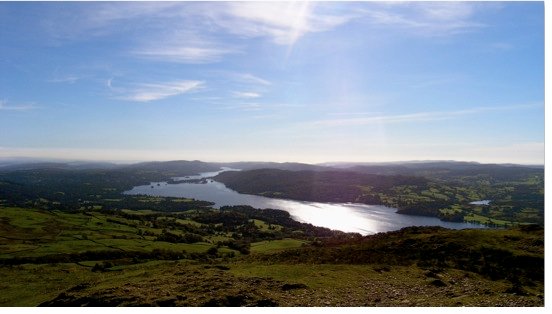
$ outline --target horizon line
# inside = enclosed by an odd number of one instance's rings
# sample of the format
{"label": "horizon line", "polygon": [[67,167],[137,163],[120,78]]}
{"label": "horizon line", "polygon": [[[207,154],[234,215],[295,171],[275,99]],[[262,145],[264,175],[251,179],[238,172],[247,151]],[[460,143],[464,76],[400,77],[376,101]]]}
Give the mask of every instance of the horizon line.
{"label": "horizon line", "polygon": [[380,161],[346,161],[342,160],[319,162],[315,163],[299,161],[278,161],[256,160],[241,160],[225,161],[203,160],[193,158],[189,159],[179,159],[157,160],[148,159],[140,160],[119,160],[113,159],[109,160],[87,159],[56,158],[44,157],[33,157],[21,156],[5,157],[0,156],[0,162],[12,160],[14,164],[20,163],[25,163],[25,159],[29,163],[37,162],[52,163],[60,162],[69,163],[81,162],[86,163],[107,163],[121,165],[129,165],[141,163],[165,162],[184,161],[189,162],[218,163],[275,163],[279,164],[292,163],[332,167],[326,164],[396,164],[419,163],[449,162],[464,163],[469,163],[483,165],[509,165],[532,166],[540,166],[544,167],[546,163],[526,163],[504,162],[484,162],[472,160],[446,159],[422,159],[402,160]]}

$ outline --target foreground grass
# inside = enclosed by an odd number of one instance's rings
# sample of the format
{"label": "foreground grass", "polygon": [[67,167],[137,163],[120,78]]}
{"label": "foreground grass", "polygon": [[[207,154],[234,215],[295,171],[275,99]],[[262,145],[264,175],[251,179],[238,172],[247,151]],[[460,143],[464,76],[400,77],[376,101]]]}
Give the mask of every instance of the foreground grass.
{"label": "foreground grass", "polygon": [[[192,244],[157,241],[145,234],[157,234],[161,232],[147,223],[132,219],[133,211],[124,211],[131,216],[114,216],[96,211],[71,213],[18,208],[0,208],[0,260],[42,257],[60,253],[104,252],[104,259],[85,258],[89,255],[72,255],[80,258],[69,262],[46,263],[33,259],[34,264],[0,265],[0,306],[36,306],[40,305],[71,306],[132,306],[136,305],[183,306],[544,306],[544,229],[530,226],[501,230],[448,230],[441,228],[414,228],[366,237],[343,234],[313,241],[289,238],[252,242],[248,257],[220,244],[214,253],[214,243],[201,242]],[[159,217],[176,220],[175,226],[204,225],[189,218]],[[279,227],[256,219],[253,224],[267,232],[276,232]],[[193,255],[174,255],[182,251],[203,254],[193,259]],[[216,234],[204,238],[223,240],[229,236]],[[135,215],[148,214],[142,210]],[[121,257],[113,257],[119,251]]]}
{"label": "foreground grass", "polygon": [[75,305],[108,305],[112,306],[141,305],[217,306],[254,305],[307,306],[543,306],[542,286],[537,286],[523,296],[510,292],[511,286],[507,281],[492,281],[473,273],[456,270],[433,271],[413,266],[350,265],[266,264],[245,261],[221,264],[200,264],[184,260],[153,262],[116,267],[108,272],[91,272],[90,268],[74,264],[42,265],[24,265],[13,267],[0,267],[0,275],[5,279],[0,286],[3,292],[0,296],[0,306]]}

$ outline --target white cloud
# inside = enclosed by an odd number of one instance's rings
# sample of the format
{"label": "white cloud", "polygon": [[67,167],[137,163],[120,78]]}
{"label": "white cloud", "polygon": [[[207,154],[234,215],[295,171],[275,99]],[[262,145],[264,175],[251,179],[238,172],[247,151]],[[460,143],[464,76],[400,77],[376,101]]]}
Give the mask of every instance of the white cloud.
{"label": "white cloud", "polygon": [[326,13],[320,13],[316,8],[318,4],[304,1],[292,2],[233,2],[217,3],[217,5],[208,5],[204,14],[210,18],[212,22],[230,33],[246,37],[268,37],[275,43],[279,45],[292,45],[300,38],[308,33],[326,31],[343,24],[358,16],[357,14],[344,14],[338,15]]}
{"label": "white cloud", "polygon": [[189,34],[185,36],[180,35],[175,37],[159,41],[152,41],[146,45],[131,52],[138,57],[160,61],[165,61],[169,62],[199,64],[216,62],[221,60],[225,55],[239,53],[240,49],[213,42],[203,39],[194,39],[189,37],[197,37],[193,34]]}
{"label": "white cloud", "polygon": [[78,81],[84,78],[82,75],[76,75],[73,73],[67,73],[58,67],[53,72],[51,76],[52,78],[48,80],[47,81],[47,82],[54,83],[66,83],[73,84]]}
{"label": "white cloud", "polygon": [[451,21],[462,20],[470,17],[473,13],[473,6],[467,3],[463,2],[426,2],[428,3],[423,3],[420,7],[422,14],[426,17],[431,20]]}
{"label": "white cloud", "polygon": [[76,76],[72,75],[68,75],[68,76],[61,77],[57,77],[48,81],[48,82],[55,83],[67,83],[72,84],[78,81],[80,78]]}
{"label": "white cloud", "polygon": [[387,115],[373,116],[358,118],[351,118],[335,119],[321,120],[310,123],[310,125],[315,126],[321,126],[325,127],[332,126],[350,126],[365,125],[373,123],[387,123],[406,122],[419,121],[438,120],[448,118],[450,117],[451,113],[447,114],[436,112],[421,112],[423,113],[418,113],[398,115]]}
{"label": "white cloud", "polygon": [[146,102],[163,99],[165,98],[195,91],[204,87],[204,81],[184,80],[180,81],[176,81],[152,84],[138,84],[135,88],[122,89],[118,89],[118,93],[122,94],[115,98],[124,100],[140,102]]}
{"label": "white cloud", "polygon": [[269,38],[274,44],[292,46],[301,38],[310,33],[325,32],[355,20],[362,20],[372,24],[387,27],[396,27],[409,32],[428,35],[439,35],[463,32],[486,26],[473,20],[479,4],[465,2],[347,3],[348,4],[301,1],[281,2],[154,2],[100,3],[87,4],[51,14],[45,14],[40,26],[57,39],[84,40],[93,36],[105,36],[129,33],[129,38],[134,38],[134,33],[139,32],[144,42],[130,43],[134,48],[129,49],[133,55],[151,59],[185,63],[206,63],[219,61],[228,54],[239,53],[243,49],[226,45],[221,37],[216,37],[222,32],[235,35],[241,38]]}
{"label": "white cloud", "polygon": [[208,39],[209,31],[204,28],[203,20],[207,18],[201,14],[200,6],[196,3],[174,2],[120,2],[116,3],[92,3],[72,6],[62,11],[53,11],[51,15],[45,13],[40,25],[56,43],[68,40],[87,40],[93,37],[107,37],[115,34],[128,36],[129,42],[127,51],[134,56],[152,60],[183,63],[209,63],[219,61],[224,55],[241,52],[239,48],[226,46],[220,41]]}
{"label": "white cloud", "polygon": [[113,90],[112,83],[112,82],[114,78],[108,78],[110,79],[106,80],[106,86],[111,90]]}
{"label": "white cloud", "polygon": [[320,127],[353,126],[374,124],[410,122],[433,121],[451,119],[455,117],[486,112],[522,109],[542,107],[542,104],[530,104],[528,105],[520,105],[496,107],[479,107],[456,111],[440,112],[423,112],[395,115],[381,115],[361,117],[334,119],[320,120],[304,124],[307,126]]}
{"label": "white cloud", "polygon": [[234,91],[233,93],[232,91],[233,96],[237,98],[248,98],[246,99],[258,98],[262,96],[260,93],[252,92],[244,92]]}
{"label": "white cloud", "polygon": [[8,102],[4,100],[0,100],[0,111],[4,110],[7,111],[24,111],[31,110],[36,108],[36,106],[31,104],[19,104],[15,105],[11,104],[8,104]]}
{"label": "white cloud", "polygon": [[167,17],[171,15],[171,12],[179,3],[169,2],[118,2],[112,3],[106,2],[96,6],[93,13],[87,15],[87,23],[99,27],[123,20],[136,19],[141,19],[153,16]]}
{"label": "white cloud", "polygon": [[258,84],[268,86],[272,84],[270,81],[264,79],[249,73],[236,73],[232,75],[237,79],[245,82],[248,83]]}
{"label": "white cloud", "polygon": [[396,3],[390,3],[371,5],[361,10],[368,19],[370,23],[377,26],[394,27],[414,34],[429,36],[435,36],[452,35],[478,29],[487,25],[477,22],[474,19],[476,4],[465,2],[426,2],[406,3],[398,2]]}
{"label": "white cloud", "polygon": [[236,109],[244,111],[257,111],[261,109],[263,107],[259,104],[255,103],[244,103],[246,104],[241,104],[229,106],[226,106],[225,109],[229,109],[232,110]]}
{"label": "white cloud", "polygon": [[179,3],[167,2],[123,2],[111,3],[105,2],[103,3],[92,3],[76,6],[66,6],[64,10],[54,9],[51,11],[53,14],[48,15],[49,10],[45,10],[41,24],[42,29],[49,33],[52,38],[64,40],[80,40],[88,38],[92,36],[105,36],[117,32],[129,30],[121,22],[133,20],[147,21],[151,17],[165,18],[171,15],[171,11]]}

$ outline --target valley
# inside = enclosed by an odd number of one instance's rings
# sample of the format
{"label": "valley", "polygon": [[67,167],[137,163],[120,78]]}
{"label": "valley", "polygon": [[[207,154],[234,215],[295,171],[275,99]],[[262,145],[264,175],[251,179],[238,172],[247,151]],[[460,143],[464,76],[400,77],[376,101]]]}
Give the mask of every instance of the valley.
{"label": "valley", "polygon": [[[440,227],[414,226],[366,235],[330,229],[295,220],[290,212],[277,209],[260,209],[245,205],[217,206],[212,202],[182,197],[122,194],[134,186],[216,171],[223,165],[181,161],[168,163],[77,169],[61,165],[38,165],[0,170],[0,273],[3,277],[1,306],[308,306],[542,306],[544,302],[544,228],[525,219],[509,220],[501,228],[453,230]],[[270,196],[266,191],[280,192],[279,198],[302,199],[304,188],[313,186],[309,200],[332,201],[342,192],[342,200],[347,200],[351,185],[372,186],[359,191],[401,191],[406,194],[405,185],[431,187],[432,177],[402,177],[364,174],[332,169],[328,171],[267,169],[222,172],[213,178],[245,192]],[[491,194],[480,194],[465,198],[466,202],[484,198]],[[485,206],[462,202],[461,206],[471,206],[471,215],[476,215],[474,208]],[[331,184],[340,184],[344,189],[334,190]],[[326,199],[316,199],[326,190]],[[538,184],[542,181],[534,180],[525,185]],[[501,204],[495,197],[492,203]]]}

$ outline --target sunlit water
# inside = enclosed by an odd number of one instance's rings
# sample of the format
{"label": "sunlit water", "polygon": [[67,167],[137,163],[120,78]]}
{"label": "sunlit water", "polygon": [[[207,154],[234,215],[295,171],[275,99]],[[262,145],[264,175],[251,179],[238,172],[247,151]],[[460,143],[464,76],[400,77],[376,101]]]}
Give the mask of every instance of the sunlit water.
{"label": "sunlit water", "polygon": [[[223,184],[209,179],[203,184],[190,183],[168,184],[164,182],[154,182],[149,185],[137,186],[124,194],[136,195],[141,194],[156,196],[185,197],[208,201],[215,203],[214,207],[219,208],[226,205],[247,205],[257,208],[270,208],[288,211],[295,220],[327,228],[349,232],[357,232],[363,235],[396,230],[409,226],[440,226],[453,229],[474,228],[483,228],[484,226],[476,224],[445,222],[433,217],[414,216],[397,214],[396,209],[383,206],[347,203],[329,203],[311,202],[277,199],[239,193],[228,188]],[[174,178],[178,180],[184,180],[206,178],[214,176],[220,172],[210,172],[194,176]],[[222,171],[235,169],[226,168]]]}
{"label": "sunlit water", "polygon": [[474,201],[469,203],[469,204],[476,205],[489,205],[491,201],[492,200],[482,200],[478,201]]}

